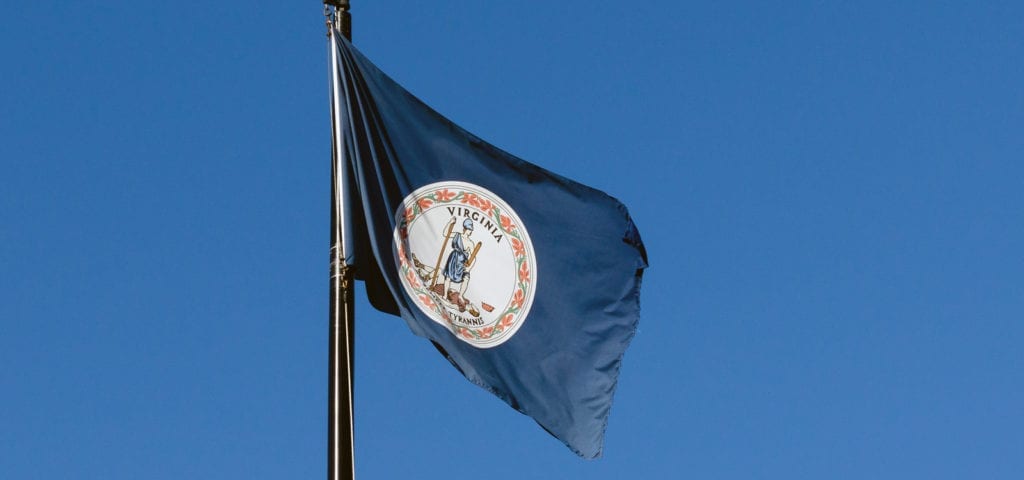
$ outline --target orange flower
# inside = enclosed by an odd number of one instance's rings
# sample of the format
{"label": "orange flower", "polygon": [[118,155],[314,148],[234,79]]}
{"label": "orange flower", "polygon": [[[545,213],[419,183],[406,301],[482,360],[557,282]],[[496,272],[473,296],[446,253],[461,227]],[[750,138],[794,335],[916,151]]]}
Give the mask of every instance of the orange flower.
{"label": "orange flower", "polygon": [[511,241],[515,257],[520,257],[525,256],[525,247],[523,243],[516,238],[512,238]]}
{"label": "orange flower", "polygon": [[[419,288],[419,280],[415,273],[411,268],[406,273],[406,279],[409,283],[411,285],[415,288]],[[404,257],[403,260],[404,263]]]}
{"label": "orange flower", "polygon": [[484,212],[489,215],[493,214],[493,210],[494,206],[489,200],[484,199],[480,199],[478,207]]}
{"label": "orange flower", "polygon": [[525,300],[525,295],[523,289],[517,289],[513,297],[512,301],[512,305],[516,307],[517,309],[522,308],[523,304]]}
{"label": "orange flower", "polygon": [[513,314],[510,313],[504,316],[501,322],[502,327],[507,327],[511,326],[513,318]]}
{"label": "orange flower", "polygon": [[405,215],[405,220],[406,222],[410,222],[414,217],[414,210],[411,208],[406,208]]}
{"label": "orange flower", "polygon": [[469,329],[461,328],[460,329],[460,334],[466,338],[468,339],[472,339],[474,337]]}
{"label": "orange flower", "polygon": [[529,268],[527,262],[523,262],[519,270],[519,278],[521,282],[529,282],[530,273]]}
{"label": "orange flower", "polygon": [[431,206],[433,202],[428,198],[423,198],[419,200],[418,199],[417,203],[421,210],[425,210],[427,209]]}
{"label": "orange flower", "polygon": [[494,327],[485,327],[480,332],[483,338],[488,338],[493,335],[494,331]]}
{"label": "orange flower", "polygon": [[436,192],[436,197],[437,201],[442,202],[447,202],[454,198],[456,194],[451,192],[447,189],[443,189]]}
{"label": "orange flower", "polygon": [[423,302],[423,304],[430,308],[435,308],[435,305],[433,301],[429,296],[420,294],[422,295],[419,295],[419,299]]}
{"label": "orange flower", "polygon": [[477,195],[470,193],[466,193],[462,199],[461,203],[467,204],[478,207],[480,206],[481,199]]}
{"label": "orange flower", "polygon": [[500,215],[500,219],[502,226],[505,230],[510,232],[516,228],[511,222],[511,220],[508,216]]}

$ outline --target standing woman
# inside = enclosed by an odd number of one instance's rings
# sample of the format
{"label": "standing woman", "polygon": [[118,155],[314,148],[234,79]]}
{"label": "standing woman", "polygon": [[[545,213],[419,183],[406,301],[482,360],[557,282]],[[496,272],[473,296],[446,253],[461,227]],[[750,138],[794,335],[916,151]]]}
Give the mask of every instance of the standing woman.
{"label": "standing woman", "polygon": [[[451,303],[459,307],[460,312],[465,311],[467,301],[464,296],[468,283],[470,274],[466,263],[469,258],[469,252],[473,250],[474,243],[470,238],[473,231],[473,220],[466,218],[463,223],[463,232],[453,235],[451,245],[452,250],[449,255],[443,272],[444,278],[444,291],[447,298]],[[461,284],[458,292],[451,290],[451,283]]]}

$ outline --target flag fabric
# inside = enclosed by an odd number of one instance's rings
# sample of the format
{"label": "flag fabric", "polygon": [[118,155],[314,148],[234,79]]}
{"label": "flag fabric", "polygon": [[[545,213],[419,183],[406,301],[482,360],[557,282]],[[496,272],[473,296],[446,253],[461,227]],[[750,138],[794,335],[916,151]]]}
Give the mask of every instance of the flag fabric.
{"label": "flag fabric", "polygon": [[647,264],[645,248],[625,207],[612,197],[510,155],[472,135],[428,107],[379,70],[338,33],[334,31],[332,93],[340,106],[337,170],[344,174],[347,256],[375,308],[402,317],[414,333],[428,339],[467,378],[530,417],[583,458],[601,456],[604,434],[623,355],[638,326],[641,275]]}

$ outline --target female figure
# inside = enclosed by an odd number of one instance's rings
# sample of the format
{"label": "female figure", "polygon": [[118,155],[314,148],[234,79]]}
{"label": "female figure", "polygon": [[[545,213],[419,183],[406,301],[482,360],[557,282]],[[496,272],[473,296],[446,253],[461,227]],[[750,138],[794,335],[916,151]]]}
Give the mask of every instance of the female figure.
{"label": "female figure", "polygon": [[[463,223],[463,231],[452,236],[451,249],[443,271],[444,281],[444,291],[447,298],[451,303],[459,306],[460,311],[465,311],[467,301],[464,297],[464,293],[468,285],[470,273],[467,262],[474,245],[470,238],[473,231],[473,221],[467,218]],[[451,283],[460,284],[458,292],[451,290]]]}

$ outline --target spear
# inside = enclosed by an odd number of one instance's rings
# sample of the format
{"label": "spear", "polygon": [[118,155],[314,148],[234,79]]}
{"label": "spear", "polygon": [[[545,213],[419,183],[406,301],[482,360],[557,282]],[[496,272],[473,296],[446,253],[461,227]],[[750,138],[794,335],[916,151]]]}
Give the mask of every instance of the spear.
{"label": "spear", "polygon": [[[447,225],[445,231],[445,240],[441,246],[431,282],[430,289],[433,290],[433,288],[436,284],[438,274],[445,249],[450,239],[455,223],[455,218],[452,218]],[[441,291],[442,299],[448,293]]]}

